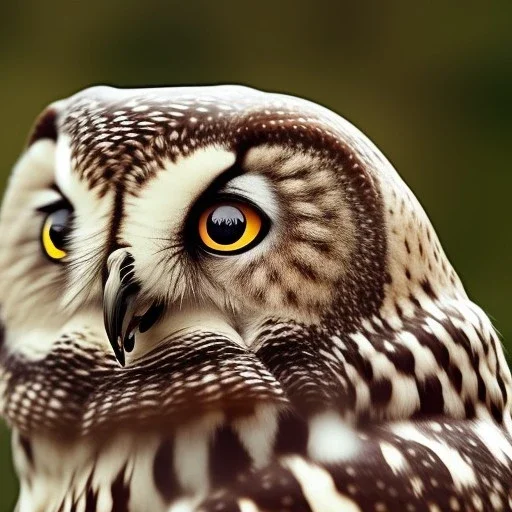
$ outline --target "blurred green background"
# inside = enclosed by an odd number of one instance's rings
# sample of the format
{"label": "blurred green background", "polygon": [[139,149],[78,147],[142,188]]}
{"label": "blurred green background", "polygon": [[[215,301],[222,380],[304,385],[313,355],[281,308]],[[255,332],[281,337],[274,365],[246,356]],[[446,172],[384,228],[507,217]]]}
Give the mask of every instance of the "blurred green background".
{"label": "blurred green background", "polygon": [[[240,83],[304,96],[338,111],[367,133],[393,162],[427,210],[450,257],[473,298],[490,314],[506,343],[512,348],[512,317],[510,310],[512,277],[510,252],[511,243],[512,137],[512,2],[458,3],[373,2],[260,0],[256,2],[208,1],[65,1],[43,2],[35,1],[3,2],[0,20],[0,81],[1,121],[0,190],[4,187],[10,169],[22,147],[33,119],[48,103],[94,83],[133,86],[216,83]],[[0,510],[12,510],[17,489],[11,466],[7,430],[0,431]]]}

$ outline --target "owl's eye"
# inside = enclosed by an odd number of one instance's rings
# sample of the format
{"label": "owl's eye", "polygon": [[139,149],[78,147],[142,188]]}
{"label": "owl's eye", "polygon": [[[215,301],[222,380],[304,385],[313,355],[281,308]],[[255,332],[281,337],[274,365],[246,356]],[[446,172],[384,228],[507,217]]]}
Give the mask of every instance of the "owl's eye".
{"label": "owl's eye", "polygon": [[266,216],[255,207],[249,204],[236,201],[218,202],[205,210],[200,214],[198,228],[200,240],[206,251],[216,254],[228,255],[241,253],[255,246],[268,232],[268,222]]}
{"label": "owl's eye", "polygon": [[63,209],[59,209],[47,215],[43,224],[41,232],[41,241],[44,253],[47,257],[53,261],[58,261],[63,259],[67,254],[65,247],[66,236],[69,232],[69,225],[71,213],[69,209],[65,208]]}

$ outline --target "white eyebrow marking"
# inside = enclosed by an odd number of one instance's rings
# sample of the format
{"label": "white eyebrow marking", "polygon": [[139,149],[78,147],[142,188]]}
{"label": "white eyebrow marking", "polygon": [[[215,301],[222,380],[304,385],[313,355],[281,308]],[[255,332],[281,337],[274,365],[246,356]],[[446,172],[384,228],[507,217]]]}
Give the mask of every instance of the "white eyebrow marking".
{"label": "white eyebrow marking", "polygon": [[260,208],[265,212],[272,221],[278,220],[279,211],[277,198],[268,179],[264,176],[249,173],[238,176],[229,181],[221,190],[221,192],[239,195],[248,199],[255,203]]}
{"label": "white eyebrow marking", "polygon": [[72,186],[71,181],[71,151],[70,138],[66,135],[60,135],[57,142],[55,158],[55,179],[56,183],[62,192],[68,197],[69,197]]}

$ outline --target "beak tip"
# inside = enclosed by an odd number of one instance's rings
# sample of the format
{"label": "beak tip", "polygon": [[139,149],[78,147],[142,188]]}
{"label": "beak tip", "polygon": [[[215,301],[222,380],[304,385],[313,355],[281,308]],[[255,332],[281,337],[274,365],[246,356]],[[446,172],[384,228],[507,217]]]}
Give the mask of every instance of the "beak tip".
{"label": "beak tip", "polygon": [[125,367],[125,355],[123,350],[122,349],[118,351],[117,351],[115,355],[117,360],[122,367]]}
{"label": "beak tip", "polygon": [[108,338],[113,349],[115,357],[121,366],[124,367],[125,365],[125,354],[123,346],[120,342],[119,344],[119,338],[115,340],[110,336],[108,336]]}

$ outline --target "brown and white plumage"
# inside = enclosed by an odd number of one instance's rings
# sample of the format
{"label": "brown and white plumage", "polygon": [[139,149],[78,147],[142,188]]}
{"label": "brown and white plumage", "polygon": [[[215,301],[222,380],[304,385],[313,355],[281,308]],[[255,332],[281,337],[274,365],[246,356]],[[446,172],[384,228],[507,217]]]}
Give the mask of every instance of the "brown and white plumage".
{"label": "brown and white plumage", "polygon": [[[0,305],[5,334],[1,349],[1,412],[13,429],[14,461],[22,484],[17,510],[153,510],[268,510],[361,511],[512,510],[512,450],[510,410],[510,374],[498,339],[486,315],[467,296],[420,205],[389,163],[365,136],[338,115],[305,100],[238,87],[212,87],[135,90],[92,88],[50,106],[37,121],[29,145],[16,166],[4,200],[0,222]],[[197,237],[197,223],[206,207],[221,200],[246,202],[264,214],[268,227],[249,249],[224,256],[205,251]],[[41,226],[53,207],[71,212],[62,262],[49,261],[41,251]]]}

